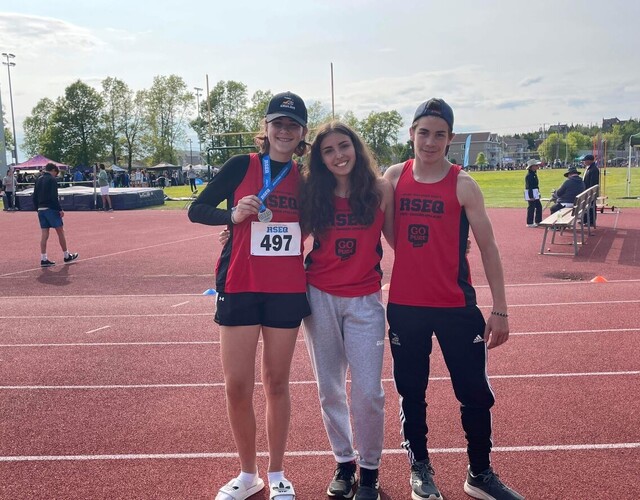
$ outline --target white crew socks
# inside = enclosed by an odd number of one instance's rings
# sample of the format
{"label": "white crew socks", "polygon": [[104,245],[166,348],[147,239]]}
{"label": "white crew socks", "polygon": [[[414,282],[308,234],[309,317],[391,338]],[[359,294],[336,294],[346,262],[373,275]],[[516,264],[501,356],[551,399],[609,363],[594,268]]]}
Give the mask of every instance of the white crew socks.
{"label": "white crew socks", "polygon": [[[257,471],[254,473],[249,473],[242,471],[237,477],[237,479],[243,482],[247,488],[254,486],[257,482],[259,478],[259,475]],[[219,492],[215,500],[233,500],[233,497],[223,493]]]}

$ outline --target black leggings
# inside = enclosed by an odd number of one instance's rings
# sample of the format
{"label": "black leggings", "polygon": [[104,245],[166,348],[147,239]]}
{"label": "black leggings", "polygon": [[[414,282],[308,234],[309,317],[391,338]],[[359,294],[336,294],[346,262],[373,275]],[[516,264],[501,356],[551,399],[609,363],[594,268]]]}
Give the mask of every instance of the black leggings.
{"label": "black leggings", "polygon": [[461,406],[461,419],[468,445],[467,450],[470,465],[474,471],[483,471],[490,466],[489,455],[492,447],[490,409],[496,401],[486,373],[487,351],[483,338],[485,323],[482,314],[476,306],[457,308],[435,308],[406,306],[389,303],[387,309],[387,316],[390,328],[389,337],[393,361],[393,374],[400,401],[402,419],[403,447],[408,451],[410,462],[428,459],[427,438],[426,394],[430,369],[430,356],[432,349],[432,337],[435,333],[450,374],[455,395]]}

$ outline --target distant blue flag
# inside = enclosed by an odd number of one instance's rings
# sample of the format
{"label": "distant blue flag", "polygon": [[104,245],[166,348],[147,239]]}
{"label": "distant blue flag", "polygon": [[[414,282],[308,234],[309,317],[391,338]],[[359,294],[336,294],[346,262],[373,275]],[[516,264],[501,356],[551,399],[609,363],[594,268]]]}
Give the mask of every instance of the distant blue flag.
{"label": "distant blue flag", "polygon": [[465,148],[463,166],[465,168],[467,168],[469,164],[469,157],[471,141],[471,133],[469,133],[466,140],[465,144]]}

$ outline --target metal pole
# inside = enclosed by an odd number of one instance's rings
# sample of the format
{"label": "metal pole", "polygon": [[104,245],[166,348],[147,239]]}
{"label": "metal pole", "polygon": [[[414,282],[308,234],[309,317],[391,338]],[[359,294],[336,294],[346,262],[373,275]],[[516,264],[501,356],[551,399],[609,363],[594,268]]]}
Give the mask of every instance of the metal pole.
{"label": "metal pole", "polygon": [[16,133],[14,111],[12,92],[11,74],[10,69],[11,67],[16,65],[15,63],[10,61],[10,59],[15,58],[15,55],[11,53],[1,53],[6,58],[6,62],[2,63],[7,66],[9,88],[12,123],[13,141],[13,153],[14,163],[18,164],[17,142]]}
{"label": "metal pole", "polygon": [[[203,89],[198,87],[194,87],[195,92],[196,90],[197,106],[197,115],[199,121],[201,119],[200,104],[200,99],[201,93]],[[201,154],[202,150],[201,148],[202,142],[200,136],[200,134],[198,134],[198,139],[199,153]],[[201,158],[199,158],[199,162],[201,162]]]}
{"label": "metal pole", "polygon": [[630,197],[631,172],[632,149],[632,141],[633,137],[640,137],[640,133],[636,133],[638,134],[631,135],[629,139],[629,153],[627,173],[626,197]]}
{"label": "metal pole", "polygon": [[335,111],[334,90],[334,86],[333,67],[333,63],[331,63],[331,92],[332,112],[332,119],[336,120],[335,119]]}

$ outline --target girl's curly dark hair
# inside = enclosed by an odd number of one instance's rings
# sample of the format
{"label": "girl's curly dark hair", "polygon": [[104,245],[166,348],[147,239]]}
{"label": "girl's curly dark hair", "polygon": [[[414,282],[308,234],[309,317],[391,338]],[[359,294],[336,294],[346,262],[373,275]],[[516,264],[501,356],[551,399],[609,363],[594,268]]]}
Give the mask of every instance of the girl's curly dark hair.
{"label": "girl's curly dark hair", "polygon": [[334,190],[337,184],[334,176],[323,163],[321,149],[323,139],[331,133],[338,133],[349,137],[353,144],[355,151],[355,164],[349,176],[349,204],[359,224],[370,226],[373,222],[381,201],[381,194],[376,185],[380,173],[369,149],[357,133],[348,126],[338,121],[334,121],[323,125],[319,128],[312,144],[309,156],[302,169],[303,181],[301,185],[300,206],[300,220],[303,233],[320,235],[334,224],[335,211],[334,204]]}

